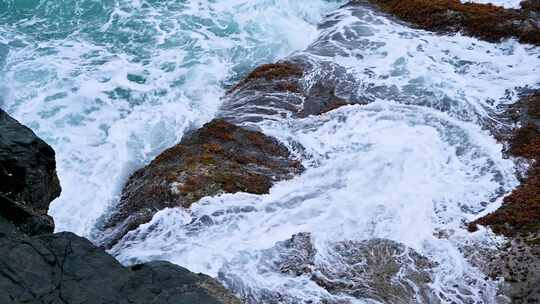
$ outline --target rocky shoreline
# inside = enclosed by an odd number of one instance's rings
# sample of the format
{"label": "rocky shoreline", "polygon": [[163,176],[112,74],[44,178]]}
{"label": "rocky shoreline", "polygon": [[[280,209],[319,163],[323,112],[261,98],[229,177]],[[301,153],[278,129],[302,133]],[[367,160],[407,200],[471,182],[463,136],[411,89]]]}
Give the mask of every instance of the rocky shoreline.
{"label": "rocky shoreline", "polygon": [[[307,58],[293,56],[287,60],[259,66],[227,91],[216,120],[186,135],[182,142],[157,157],[151,164],[135,173],[125,186],[119,208],[106,224],[103,245],[109,248],[130,231],[149,221],[156,212],[168,207],[189,207],[204,196],[242,191],[257,194],[267,193],[273,182],[290,178],[302,172],[303,168],[277,141],[251,129],[260,121],[303,117],[322,114],[348,104],[362,104],[368,101],[338,97],[336,77],[346,77],[346,73],[328,68],[334,72],[313,80],[310,87],[305,88],[303,78],[313,67]],[[505,111],[501,118],[521,126],[517,129],[492,130],[499,141],[507,144],[506,156],[526,158],[531,165],[529,172],[522,180],[522,185],[509,195],[500,209],[469,224],[468,229],[473,233],[478,225],[489,226],[496,232],[508,237],[508,246],[486,256],[480,268],[493,279],[504,278],[505,282],[501,290],[513,303],[533,303],[540,301],[540,249],[538,245],[540,216],[538,210],[538,164],[535,160],[540,157],[538,146],[540,125],[538,109],[539,100],[537,92],[525,95],[522,100]],[[539,6],[535,0],[523,1],[521,9],[506,9],[488,4],[463,3],[452,0],[429,1],[413,0],[355,0],[347,5],[371,5],[382,11],[420,28],[442,34],[460,33],[491,42],[514,38],[524,43],[540,45]],[[262,141],[271,142],[272,148],[255,152],[256,160],[246,161],[242,151],[253,152],[253,146]],[[313,276],[313,280],[328,290],[354,294],[354,287],[334,286]],[[396,302],[376,292],[389,287],[370,285],[375,294],[371,297],[384,301]],[[292,265],[304,269],[291,271],[297,275],[311,274],[310,263],[303,266]],[[250,168],[259,167],[260,178],[256,182],[250,177]],[[227,178],[215,176],[209,172],[231,172]],[[436,299],[424,291],[424,301],[432,302]],[[357,250],[366,244],[352,244]],[[395,246],[383,244],[389,240],[381,240],[381,246]],[[194,175],[187,181],[186,173]],[[216,125],[220,131],[212,131]],[[241,160],[233,153],[239,153]],[[423,282],[416,277],[416,283]],[[244,137],[243,143],[237,140]]]}
{"label": "rocky shoreline", "polygon": [[232,304],[241,302],[218,282],[205,275],[192,273],[186,269],[167,262],[154,262],[124,267],[113,257],[87,240],[72,233],[52,233],[54,226],[52,219],[46,215],[49,203],[60,194],[61,189],[55,169],[55,154],[53,149],[40,139],[29,129],[19,123],[0,109],[0,174],[2,181],[0,192],[0,272],[0,303],[36,303],[93,303],[97,304],[108,303],[195,303]]}
{"label": "rocky shoreline", "polygon": [[[160,209],[179,207],[188,209],[203,197],[240,192],[265,195],[275,183],[293,178],[304,171],[302,164],[284,144],[257,129],[256,122],[321,115],[345,105],[368,103],[337,93],[341,90],[332,76],[321,76],[307,87],[302,79],[312,67],[308,61],[293,57],[288,60],[258,67],[227,92],[217,117],[200,128],[187,133],[179,143],[163,152],[148,165],[132,174],[123,189],[120,201],[101,228],[102,236],[97,247],[89,241],[70,233],[53,234],[54,222],[47,214],[49,203],[60,195],[61,188],[56,172],[54,151],[31,131],[0,110],[0,178],[9,182],[0,185],[0,252],[3,258],[0,264],[0,303],[242,303],[214,279],[166,262],[156,262],[124,267],[101,248],[110,249],[132,231],[149,222]],[[468,224],[471,234],[484,225],[508,239],[506,246],[485,256],[479,268],[492,279],[504,278],[502,292],[514,303],[539,303],[540,296],[540,92],[528,92],[500,117],[519,127],[493,131],[498,140],[506,144],[506,156],[520,159],[530,169],[521,177],[521,185],[506,197],[501,208]],[[432,262],[406,246],[384,238],[361,242],[344,241],[333,244],[336,258],[347,267],[337,270],[314,261],[315,250],[309,233],[300,233],[264,252],[275,264],[263,265],[293,277],[305,276],[329,293],[393,303],[409,303],[414,302],[439,303],[440,299],[430,291]],[[347,5],[370,5],[416,27],[442,34],[459,33],[491,42],[514,38],[524,43],[540,46],[540,3],[535,0],[524,1],[519,9],[509,9],[483,4],[462,3],[454,0],[354,0]],[[399,274],[400,281],[395,284],[388,283]],[[269,303],[279,303],[279,297],[270,299]],[[222,280],[231,284],[227,277],[223,275]]]}

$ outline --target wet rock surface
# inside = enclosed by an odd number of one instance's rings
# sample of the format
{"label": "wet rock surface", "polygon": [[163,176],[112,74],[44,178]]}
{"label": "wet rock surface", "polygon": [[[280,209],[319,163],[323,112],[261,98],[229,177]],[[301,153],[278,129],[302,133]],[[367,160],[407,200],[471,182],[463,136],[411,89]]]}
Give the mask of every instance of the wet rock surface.
{"label": "wet rock surface", "polygon": [[70,233],[48,234],[31,237],[10,233],[3,229],[4,234],[0,238],[0,303],[7,303],[209,303],[240,303],[213,279],[204,275],[191,273],[187,269],[165,262],[155,262],[134,266],[127,268],[118,263],[114,258],[85,239]]}
{"label": "wet rock surface", "polygon": [[18,224],[26,233],[33,234],[52,232],[54,228],[53,220],[47,214],[49,203],[59,196],[61,190],[59,181],[56,173],[55,152],[51,147],[39,138],[28,128],[24,126],[0,109],[0,181],[0,215],[13,222]]}
{"label": "wet rock surface", "polygon": [[[291,57],[290,60],[259,66],[235,86],[231,88],[225,97],[219,113],[219,117],[236,124],[252,123],[264,120],[272,120],[284,118],[300,118],[312,115],[319,115],[344,105],[357,102],[338,96],[337,91],[344,81],[338,82],[336,75],[346,76],[346,71],[331,71],[338,66],[316,67],[305,58],[299,57]],[[314,75],[312,70],[316,68],[332,73],[323,74],[309,80],[303,79],[304,75]]]}
{"label": "wet rock surface", "polygon": [[199,303],[232,304],[240,302],[215,280],[205,275],[192,273],[186,269],[166,262],[155,262],[133,266],[128,268],[124,267],[111,256],[85,239],[70,233],[45,233],[53,229],[52,220],[45,215],[50,201],[60,194],[60,189],[55,171],[54,151],[26,127],[22,126],[5,113],[0,111],[0,123],[2,132],[0,136],[1,173],[3,182],[0,197],[0,303],[17,304],[28,303],[32,304],[51,303],[65,304],[78,303],[98,304],[107,303],[183,303],[188,304]]}
{"label": "wet rock surface", "polygon": [[106,225],[106,237],[103,241],[104,246],[109,247],[129,231],[150,220],[156,212],[168,207],[181,207],[188,208],[195,202],[204,197],[225,193],[244,192],[258,194],[267,193],[274,182],[291,178],[303,170],[301,163],[293,159],[287,148],[274,139],[261,133],[236,126],[224,120],[217,119],[186,135],[179,144],[163,152],[148,166],[134,173],[126,184],[118,208]]}
{"label": "wet rock surface", "polygon": [[511,122],[516,123],[519,127],[514,130],[507,130],[497,134],[498,138],[506,144],[505,153],[510,156],[521,158],[521,162],[527,162],[529,166],[528,172],[521,177],[521,185],[504,198],[502,206],[495,211],[469,224],[469,231],[476,231],[479,225],[488,226],[496,233],[501,234],[510,238],[507,244],[486,260],[485,268],[491,277],[496,278],[501,277],[505,279],[504,293],[510,297],[513,303],[540,303],[540,155],[540,91],[526,93],[517,103],[510,106],[503,115]]}
{"label": "wet rock surface", "polygon": [[[432,282],[429,271],[434,265],[426,258],[401,244],[385,239],[372,239],[360,242],[350,241],[337,242],[333,247],[328,260],[323,263],[317,263],[310,272],[307,272],[317,284],[333,294],[346,294],[359,299],[367,298],[386,303],[416,303],[420,302],[433,303],[439,303],[431,293],[428,284]],[[281,269],[289,272],[287,266],[292,261],[287,259]],[[291,248],[296,249],[298,242],[293,241]]]}
{"label": "wet rock surface", "polygon": [[461,32],[466,35],[492,42],[497,42],[509,38],[515,38],[524,43],[540,45],[540,16],[537,9],[538,3],[531,1],[525,2],[521,9],[507,9],[489,4],[466,3],[456,0],[354,0],[349,5],[367,5],[371,4],[386,12],[414,25],[420,28],[441,33],[452,33]]}
{"label": "wet rock surface", "polygon": [[503,204],[498,210],[469,224],[470,230],[475,230],[477,224],[491,227],[494,232],[509,236],[536,234],[540,231],[540,120],[540,92],[535,92],[526,95],[517,103],[509,108],[507,113],[520,127],[506,134],[499,135],[500,140],[506,141],[506,152],[509,156],[518,157],[525,161],[529,162],[529,170],[521,179],[522,183],[509,196],[505,197]]}
{"label": "wet rock surface", "polygon": [[468,253],[475,252],[473,256],[468,256],[469,260],[489,277],[494,280],[503,278],[504,282],[498,292],[507,300],[500,303],[538,303],[540,300],[540,278],[538,274],[540,273],[540,246],[531,242],[525,238],[519,237],[513,237],[501,246],[495,249],[477,251],[477,248],[466,248]]}
{"label": "wet rock surface", "polygon": [[[430,270],[437,265],[413,250],[403,245],[387,239],[374,239],[363,241],[340,241],[330,244],[328,252],[317,252],[310,233],[300,233],[293,235],[290,239],[277,243],[275,247],[264,251],[261,255],[260,260],[261,264],[259,268],[261,272],[277,271],[292,277],[304,276],[334,296],[326,299],[322,303],[351,303],[352,299],[371,300],[386,303],[440,303],[439,299],[434,295],[429,285],[432,281]],[[296,299],[288,299],[279,294],[269,294],[261,296],[269,303],[295,303]],[[227,277],[224,270],[222,279],[230,285],[235,285],[234,278]],[[248,303],[255,303],[250,301],[249,290],[244,290],[244,296]]]}

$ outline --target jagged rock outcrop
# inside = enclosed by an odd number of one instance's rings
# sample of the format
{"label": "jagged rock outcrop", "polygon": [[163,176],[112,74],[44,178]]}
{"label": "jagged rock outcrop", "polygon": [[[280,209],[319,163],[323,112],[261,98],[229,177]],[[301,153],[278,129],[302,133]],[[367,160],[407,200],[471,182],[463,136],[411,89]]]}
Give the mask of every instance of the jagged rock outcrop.
{"label": "jagged rock outcrop", "polygon": [[293,159],[287,148],[274,139],[259,132],[239,127],[223,120],[217,119],[186,135],[179,144],[165,151],[147,166],[134,173],[126,184],[117,210],[106,224],[105,238],[102,242],[105,247],[110,247],[129,231],[150,220],[156,212],[168,207],[182,207],[187,208],[203,197],[226,193],[246,192],[257,194],[267,193],[274,182],[291,178],[303,170],[301,163]]}
{"label": "jagged rock outcrop", "polygon": [[[339,97],[337,91],[343,92],[352,91],[346,86],[352,82],[336,80],[350,79],[346,69],[331,63],[314,63],[300,55],[285,61],[260,66],[253,71],[228,90],[215,119],[201,128],[185,135],[180,143],[162,153],[150,164],[134,173],[124,187],[120,201],[109,218],[104,219],[98,242],[105,248],[110,248],[128,232],[149,221],[157,211],[170,207],[190,208],[191,204],[204,197],[225,193],[245,192],[257,194],[267,193],[274,182],[292,178],[303,171],[300,161],[294,160],[287,149],[276,140],[259,132],[257,122],[287,118],[303,118],[310,115],[319,115],[344,105],[361,101]],[[318,70],[317,76],[305,81],[304,74],[312,74],[312,70]]]}
{"label": "jagged rock outcrop", "polygon": [[52,219],[47,214],[49,203],[59,196],[61,189],[56,172],[55,153],[51,147],[38,137],[28,128],[24,126],[0,109],[0,215],[18,225],[25,232],[29,234],[35,234],[51,232],[55,229]]}
{"label": "jagged rock outcrop", "polygon": [[128,267],[124,267],[111,256],[88,241],[71,233],[47,234],[31,237],[15,233],[2,229],[3,235],[0,239],[0,303],[86,303],[90,304],[113,303],[142,303],[165,303],[206,304],[215,303],[230,304],[239,302],[218,283],[210,277],[200,274],[194,274],[183,268],[166,262],[154,262]]}
{"label": "jagged rock outcrop", "polygon": [[482,266],[490,276],[494,278],[501,277],[505,279],[504,293],[512,299],[512,303],[540,303],[540,91],[525,94],[520,101],[508,107],[503,115],[511,122],[518,124],[519,128],[498,133],[497,138],[505,143],[505,153],[510,156],[517,157],[529,162],[529,169],[525,176],[521,176],[521,185],[504,198],[502,206],[495,211],[469,224],[469,231],[476,231],[479,225],[488,226],[496,233],[504,235],[510,238],[508,244],[498,251]]}
{"label": "jagged rock outcrop", "polygon": [[124,267],[111,256],[85,239],[70,233],[45,233],[53,228],[52,221],[43,223],[50,201],[60,194],[60,189],[55,171],[54,151],[31,131],[11,118],[4,112],[0,110],[0,125],[2,129],[0,136],[0,167],[3,181],[0,197],[0,304],[40,304],[45,303],[71,304],[78,303],[97,304],[110,303],[121,304],[146,303],[167,304],[171,303],[186,304],[240,304],[239,300],[231,294],[215,280],[205,275],[191,273],[187,269],[165,262],[155,262],[128,267]]}
{"label": "jagged rock outcrop", "polygon": [[497,42],[509,38],[515,38],[524,43],[540,45],[540,16],[537,9],[539,4],[535,1],[527,1],[523,4],[521,9],[508,9],[490,4],[464,3],[458,0],[353,0],[349,5],[371,4],[388,13],[395,16],[420,28],[440,33],[452,33],[461,32],[466,35],[492,42]]}

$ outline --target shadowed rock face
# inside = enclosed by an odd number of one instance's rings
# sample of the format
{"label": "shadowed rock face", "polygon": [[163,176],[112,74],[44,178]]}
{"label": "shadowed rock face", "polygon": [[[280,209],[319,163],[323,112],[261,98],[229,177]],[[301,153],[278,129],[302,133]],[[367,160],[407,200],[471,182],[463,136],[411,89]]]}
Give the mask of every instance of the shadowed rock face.
{"label": "shadowed rock face", "polygon": [[179,144],[163,152],[148,166],[134,173],[125,186],[117,211],[106,224],[106,238],[103,242],[103,246],[111,246],[129,231],[150,220],[156,212],[168,207],[182,207],[187,208],[203,197],[226,193],[246,192],[257,194],[267,193],[274,182],[291,178],[303,170],[302,164],[292,158],[288,150],[276,140],[259,132],[248,130],[219,119],[211,122],[199,129],[186,135]]}
{"label": "shadowed rock face", "polygon": [[18,122],[0,109],[0,215],[13,222],[18,224],[25,233],[34,234],[52,232],[54,228],[53,220],[47,214],[49,203],[59,196],[61,189],[56,172],[55,153],[53,149],[38,137],[29,129]]}
{"label": "shadowed rock face", "polygon": [[508,38],[516,38],[524,43],[540,45],[540,16],[538,12],[538,2],[534,1],[526,1],[521,10],[507,9],[489,4],[462,3],[458,0],[354,0],[349,5],[372,4],[384,11],[423,29],[443,33],[452,33],[461,32],[466,35],[493,42]]}
{"label": "shadowed rock face", "polygon": [[220,285],[210,277],[200,274],[194,274],[183,268],[166,262],[154,262],[125,268],[112,257],[86,240],[71,233],[47,234],[30,238],[8,232],[0,237],[0,303],[119,303],[173,303],[230,304],[239,302]]}

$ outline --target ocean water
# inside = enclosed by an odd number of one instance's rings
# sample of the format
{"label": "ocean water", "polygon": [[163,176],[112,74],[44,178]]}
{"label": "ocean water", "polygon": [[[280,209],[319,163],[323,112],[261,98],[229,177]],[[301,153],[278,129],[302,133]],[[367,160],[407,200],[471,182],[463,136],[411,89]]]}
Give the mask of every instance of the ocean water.
{"label": "ocean water", "polygon": [[0,106],[34,130],[57,150],[58,171],[63,189],[62,196],[51,205],[50,214],[54,217],[57,231],[70,231],[90,237],[97,219],[115,204],[123,184],[131,172],[147,163],[160,152],[178,141],[186,129],[198,127],[214,116],[225,86],[258,65],[276,60],[306,46],[317,34],[316,25],[325,13],[339,6],[338,2],[314,1],[307,2],[275,0],[251,1],[247,0],[199,1],[137,1],[131,0],[9,1],[1,0],[0,9]]}
{"label": "ocean water", "polygon": [[[444,303],[496,303],[497,282],[487,279],[465,258],[464,247],[488,248],[501,240],[485,229],[468,234],[463,224],[498,207],[504,195],[517,185],[514,160],[502,157],[501,148],[487,129],[503,125],[496,117],[499,105],[515,102],[519,87],[540,88],[540,48],[509,40],[495,44],[459,35],[441,36],[408,27],[366,7],[340,7],[345,1],[244,0],[224,1],[0,1],[0,106],[32,128],[55,148],[63,193],[49,209],[59,231],[68,230],[92,238],[98,219],[114,207],[127,176],[178,141],[187,129],[196,128],[215,116],[227,88],[257,65],[285,58],[309,61],[314,67],[303,79],[305,87],[322,75],[331,75],[339,85],[338,95],[368,104],[345,106],[325,114],[301,119],[267,117],[255,125],[290,147],[307,169],[301,176],[276,184],[267,195],[229,194],[204,198],[189,210],[169,209],[158,212],[151,222],[130,233],[110,251],[124,264],[163,259],[218,278],[249,303],[265,303],[268,294],[279,295],[279,303],[373,303],[366,299],[331,294],[305,276],[293,277],[264,269],[265,251],[296,233],[311,232],[317,252],[316,263],[338,267],[331,259],[331,244],[338,241],[384,238],[404,244],[436,262],[431,287]],[[516,6],[515,1],[498,1],[508,7]],[[293,150],[298,143],[304,147],[303,151]]]}

